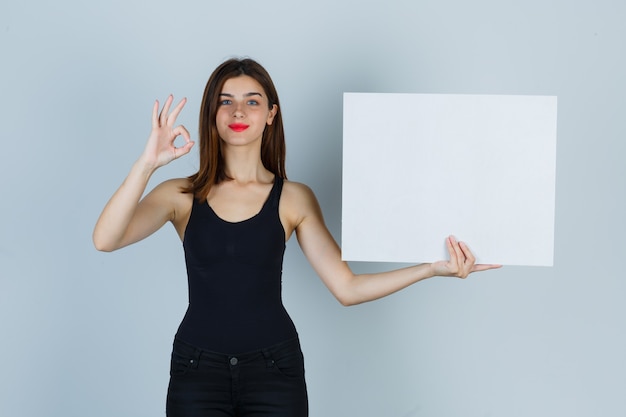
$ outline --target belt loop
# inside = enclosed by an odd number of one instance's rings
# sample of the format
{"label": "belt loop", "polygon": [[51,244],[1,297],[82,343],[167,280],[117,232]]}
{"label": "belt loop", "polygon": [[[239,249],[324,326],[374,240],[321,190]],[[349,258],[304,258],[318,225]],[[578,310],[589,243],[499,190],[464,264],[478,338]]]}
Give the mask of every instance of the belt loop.
{"label": "belt loop", "polygon": [[200,349],[196,348],[195,347],[194,352],[192,359],[190,361],[190,367],[193,369],[197,369],[199,365],[201,355],[202,351]]}
{"label": "belt loop", "polygon": [[266,364],[267,368],[270,368],[274,366],[274,361],[272,358],[272,356],[268,349],[262,349],[262,353],[266,361]]}

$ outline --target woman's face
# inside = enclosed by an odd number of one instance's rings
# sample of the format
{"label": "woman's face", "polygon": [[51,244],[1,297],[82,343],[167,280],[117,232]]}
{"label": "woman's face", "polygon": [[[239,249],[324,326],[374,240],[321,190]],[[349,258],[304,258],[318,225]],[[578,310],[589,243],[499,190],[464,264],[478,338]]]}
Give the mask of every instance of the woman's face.
{"label": "woman's face", "polygon": [[276,105],[269,108],[267,95],[260,84],[250,76],[244,75],[228,79],[225,83],[219,97],[219,103],[216,115],[216,124],[220,137],[227,145],[242,146],[257,142],[260,144],[265,126],[271,124],[278,109]]}

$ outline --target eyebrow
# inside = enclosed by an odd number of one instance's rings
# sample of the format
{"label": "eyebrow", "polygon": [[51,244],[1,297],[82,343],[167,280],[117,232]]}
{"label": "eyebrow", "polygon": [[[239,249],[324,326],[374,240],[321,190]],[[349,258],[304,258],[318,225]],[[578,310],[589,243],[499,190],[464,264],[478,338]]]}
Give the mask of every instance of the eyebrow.
{"label": "eyebrow", "polygon": [[[255,92],[250,92],[245,94],[244,93],[244,97],[248,97],[258,95],[258,96],[263,97],[261,93]],[[220,96],[233,97],[234,97],[234,95],[229,93],[220,93]]]}

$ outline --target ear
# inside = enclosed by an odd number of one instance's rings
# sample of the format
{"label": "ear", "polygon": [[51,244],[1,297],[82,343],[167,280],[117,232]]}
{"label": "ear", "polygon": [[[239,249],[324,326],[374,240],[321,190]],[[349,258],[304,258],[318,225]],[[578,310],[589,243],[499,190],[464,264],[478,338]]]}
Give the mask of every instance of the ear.
{"label": "ear", "polygon": [[271,125],[274,119],[274,118],[278,112],[278,106],[275,104],[274,104],[268,115],[267,122],[266,120],[267,125]]}

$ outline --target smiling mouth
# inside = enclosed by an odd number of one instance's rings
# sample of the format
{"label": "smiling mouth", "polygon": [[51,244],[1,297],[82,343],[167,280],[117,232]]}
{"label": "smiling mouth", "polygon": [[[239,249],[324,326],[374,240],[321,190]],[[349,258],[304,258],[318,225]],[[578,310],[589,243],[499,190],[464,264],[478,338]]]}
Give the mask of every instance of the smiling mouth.
{"label": "smiling mouth", "polygon": [[241,132],[245,130],[249,127],[249,125],[238,123],[234,123],[236,124],[230,124],[228,127],[232,130],[236,132]]}

